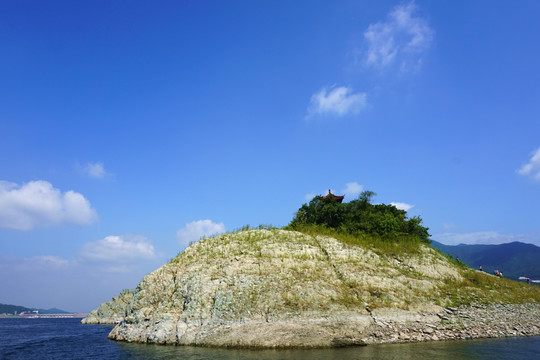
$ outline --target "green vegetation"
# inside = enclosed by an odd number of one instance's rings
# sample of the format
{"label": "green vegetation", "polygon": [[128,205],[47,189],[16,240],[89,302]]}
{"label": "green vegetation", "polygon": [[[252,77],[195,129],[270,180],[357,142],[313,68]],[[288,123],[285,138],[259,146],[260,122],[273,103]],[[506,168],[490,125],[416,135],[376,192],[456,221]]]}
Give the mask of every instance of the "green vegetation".
{"label": "green vegetation", "polygon": [[371,204],[371,198],[376,194],[371,191],[363,191],[357,199],[346,203],[340,203],[331,196],[324,197],[316,196],[308,204],[304,204],[297,212],[295,217],[287,227],[293,230],[301,230],[312,225],[332,229],[342,234],[349,234],[362,239],[367,234],[372,238],[376,238],[385,241],[401,241],[414,239],[430,244],[428,228],[421,225],[422,221],[420,217],[408,218],[405,210],[401,210],[392,205],[380,204]]}
{"label": "green vegetation", "polygon": [[461,272],[463,279],[458,280],[450,278],[447,278],[444,285],[440,289],[441,297],[446,296],[450,301],[450,306],[469,305],[475,303],[479,303],[490,304],[495,303],[506,304],[511,303],[515,304],[520,303],[536,303],[540,302],[540,289],[538,286],[530,285],[507,279],[498,277],[479,271],[464,267]]}
{"label": "green vegetation", "polygon": [[371,250],[377,254],[385,256],[409,254],[420,254],[422,242],[418,241],[417,237],[409,235],[402,235],[398,241],[389,241],[382,237],[375,234],[360,233],[352,234],[337,229],[329,228],[323,225],[309,224],[298,224],[293,227],[288,226],[283,229],[288,230],[293,230],[315,237],[320,235],[334,238],[347,245],[359,246]]}

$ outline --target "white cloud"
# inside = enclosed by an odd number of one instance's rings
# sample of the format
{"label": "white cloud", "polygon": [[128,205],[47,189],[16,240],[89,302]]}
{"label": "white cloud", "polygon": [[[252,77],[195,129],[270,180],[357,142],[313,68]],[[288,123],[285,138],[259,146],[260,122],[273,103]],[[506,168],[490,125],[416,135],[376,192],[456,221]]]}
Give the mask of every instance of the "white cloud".
{"label": "white cloud", "polygon": [[362,192],[363,188],[363,186],[356,182],[350,182],[346,184],[346,188],[342,191],[343,194],[350,199],[350,200],[355,198]]}
{"label": "white cloud", "polygon": [[428,48],[434,36],[434,31],[430,28],[425,20],[419,17],[415,17],[413,14],[417,8],[414,2],[397,6],[389,13],[386,22],[380,22],[370,25],[364,33],[364,37],[368,47],[365,61],[365,65],[380,68],[387,66],[399,59],[401,62],[400,66],[402,70],[406,70],[412,61],[418,65],[421,61],[419,54],[427,48]]}
{"label": "white cloud", "polygon": [[86,173],[90,176],[96,178],[102,179],[106,174],[106,172],[104,166],[102,162],[98,162],[96,163],[88,163],[84,168]]}
{"label": "white cloud", "polygon": [[309,193],[305,195],[305,199],[306,201],[310,201],[317,195],[313,193]]}
{"label": "white cloud", "polygon": [[54,255],[40,255],[29,257],[8,257],[0,255],[0,272],[4,272],[9,270],[10,274],[13,274],[18,272],[41,273],[39,274],[69,270],[77,266],[77,261],[71,261],[62,257]]}
{"label": "white cloud", "polygon": [[499,244],[517,241],[528,243],[533,243],[537,242],[538,234],[501,234],[495,231],[485,231],[483,232],[459,233],[449,233],[451,232],[433,235],[432,239],[438,242],[448,245],[471,244]]}
{"label": "white cloud", "polygon": [[446,230],[454,229],[458,228],[458,225],[451,223],[443,223],[443,228]]}
{"label": "white cloud", "polygon": [[401,202],[391,202],[390,205],[392,205],[396,207],[396,208],[401,210],[408,211],[415,206],[413,205]]}
{"label": "white cloud", "polygon": [[40,256],[36,256],[29,258],[25,258],[21,266],[35,270],[40,270],[38,271],[47,270],[54,270],[65,269],[69,268],[72,264],[70,261],[61,257],[52,255],[44,255]]}
{"label": "white cloud", "polygon": [[155,255],[154,248],[148,240],[141,236],[130,236],[126,235],[120,236],[111,235],[99,240],[87,243],[83,246],[80,252],[81,257],[86,260],[123,263],[143,259],[152,259]]}
{"label": "white cloud", "polygon": [[537,181],[540,181],[540,148],[538,148],[532,155],[528,163],[527,163],[520,168],[517,172],[521,175],[533,177],[532,178]]}
{"label": "white cloud", "polygon": [[225,225],[222,223],[215,223],[210,220],[206,219],[207,220],[200,220],[191,222],[185,225],[185,227],[177,231],[177,237],[180,243],[187,246],[190,242],[195,242],[199,240],[204,236],[208,236],[220,234],[226,231]]}
{"label": "white cloud", "polygon": [[356,114],[366,106],[366,93],[353,93],[351,88],[342,86],[329,89],[323,88],[318,92],[312,95],[308,109],[307,119],[317,115],[321,116],[328,115],[332,115],[343,116],[349,114]]}
{"label": "white cloud", "polygon": [[87,225],[97,220],[97,214],[89,202],[82,194],[72,191],[62,192],[47,181],[31,181],[20,186],[14,183],[4,181],[0,181],[0,227],[21,230],[30,230],[37,226],[47,226],[66,223],[70,224]]}
{"label": "white cloud", "polygon": [[103,179],[107,177],[114,176],[106,170],[103,162],[90,162],[83,166],[79,165],[78,166],[79,170],[83,172],[85,174],[90,177],[98,179]]}

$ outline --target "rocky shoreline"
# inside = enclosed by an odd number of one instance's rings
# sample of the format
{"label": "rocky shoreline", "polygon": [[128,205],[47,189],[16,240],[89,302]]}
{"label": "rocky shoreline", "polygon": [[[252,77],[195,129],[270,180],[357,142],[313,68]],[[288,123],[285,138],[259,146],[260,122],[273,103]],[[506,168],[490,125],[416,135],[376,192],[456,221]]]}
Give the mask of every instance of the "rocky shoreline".
{"label": "rocky shoreline", "polygon": [[416,313],[398,309],[384,308],[368,311],[368,315],[362,314],[335,314],[329,317],[285,319],[275,320],[191,324],[164,320],[158,323],[142,322],[135,326],[124,321],[119,324],[111,331],[109,338],[120,341],[233,348],[314,348],[356,346],[379,344],[471,339],[540,335],[540,304],[495,304],[491,305],[477,305],[455,308],[443,308],[437,313]]}
{"label": "rocky shoreline", "polygon": [[442,312],[435,315],[439,320],[433,318],[433,314],[419,314],[419,318],[413,320],[401,321],[397,319],[392,319],[392,315],[381,316],[373,315],[373,323],[368,330],[368,335],[361,340],[366,344],[396,343],[467,339],[494,338],[503,337],[540,335],[540,304],[495,304],[491,305],[475,305],[467,307],[451,308],[444,308]]}

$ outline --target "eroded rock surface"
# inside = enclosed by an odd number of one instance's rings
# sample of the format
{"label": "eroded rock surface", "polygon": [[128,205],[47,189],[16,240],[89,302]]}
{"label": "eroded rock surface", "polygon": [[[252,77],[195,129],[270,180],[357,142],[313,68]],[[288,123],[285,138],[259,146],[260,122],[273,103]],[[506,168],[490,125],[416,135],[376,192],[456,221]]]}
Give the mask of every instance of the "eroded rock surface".
{"label": "eroded rock surface", "polygon": [[134,290],[125,289],[118,296],[114,296],[111,301],[101,304],[97,309],[93,311],[86,317],[80,323],[87,324],[117,324],[124,320],[128,304],[133,300],[133,296]]}
{"label": "eroded rock surface", "polygon": [[85,319],[87,323],[121,322],[108,334],[111,339],[133,342],[231,347],[322,347],[360,345],[381,342],[423,341],[438,338],[448,338],[439,326],[445,321],[452,323],[444,308],[449,301],[440,290],[451,281],[459,281],[462,276],[457,268],[445,257],[428,246],[422,246],[419,252],[402,258],[393,254],[387,255],[358,246],[349,246],[331,237],[306,235],[301,233],[275,229],[271,230],[250,230],[206,239],[192,245],[172,261],[144,277],[135,290],[124,292],[117,298],[102,305]]}

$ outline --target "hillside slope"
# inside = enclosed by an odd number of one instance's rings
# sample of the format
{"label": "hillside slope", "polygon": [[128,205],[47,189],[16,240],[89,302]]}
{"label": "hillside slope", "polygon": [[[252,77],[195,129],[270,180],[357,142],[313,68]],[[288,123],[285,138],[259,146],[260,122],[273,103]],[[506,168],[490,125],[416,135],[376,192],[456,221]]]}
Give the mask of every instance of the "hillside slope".
{"label": "hillside slope", "polygon": [[[113,339],[129,341],[213,346],[278,347],[299,346],[303,347],[348,345],[369,343],[373,328],[383,319],[437,323],[444,306],[466,301],[492,302],[492,296],[504,301],[503,294],[523,292],[522,298],[529,302],[538,301],[540,295],[527,289],[509,291],[507,283],[488,280],[489,291],[476,285],[481,279],[494,277],[461,268],[449,259],[427,245],[419,244],[417,251],[406,254],[386,252],[361,246],[348,245],[332,237],[309,235],[298,232],[275,230],[249,230],[204,240],[192,245],[170,262],[145,277],[129,297],[122,296],[100,307],[106,309],[121,308],[123,312],[117,314],[122,320],[108,336]],[[99,322],[100,315],[96,309],[83,322]],[[117,307],[119,299],[127,303]]]}
{"label": "hillside slope", "polygon": [[497,269],[503,272],[505,277],[516,280],[521,276],[526,276],[532,279],[540,279],[540,247],[530,244],[518,242],[514,242],[496,245],[469,245],[463,244],[451,246],[432,241],[432,246],[447,254],[457,257],[466,264],[473,268],[478,268],[481,264],[484,271],[492,273]]}
{"label": "hillside slope", "polygon": [[32,312],[37,310],[40,314],[69,314],[69,312],[55,308],[48,309],[44,309],[28,308],[23,306],[6,304],[0,304],[0,314],[10,314],[26,312]]}

